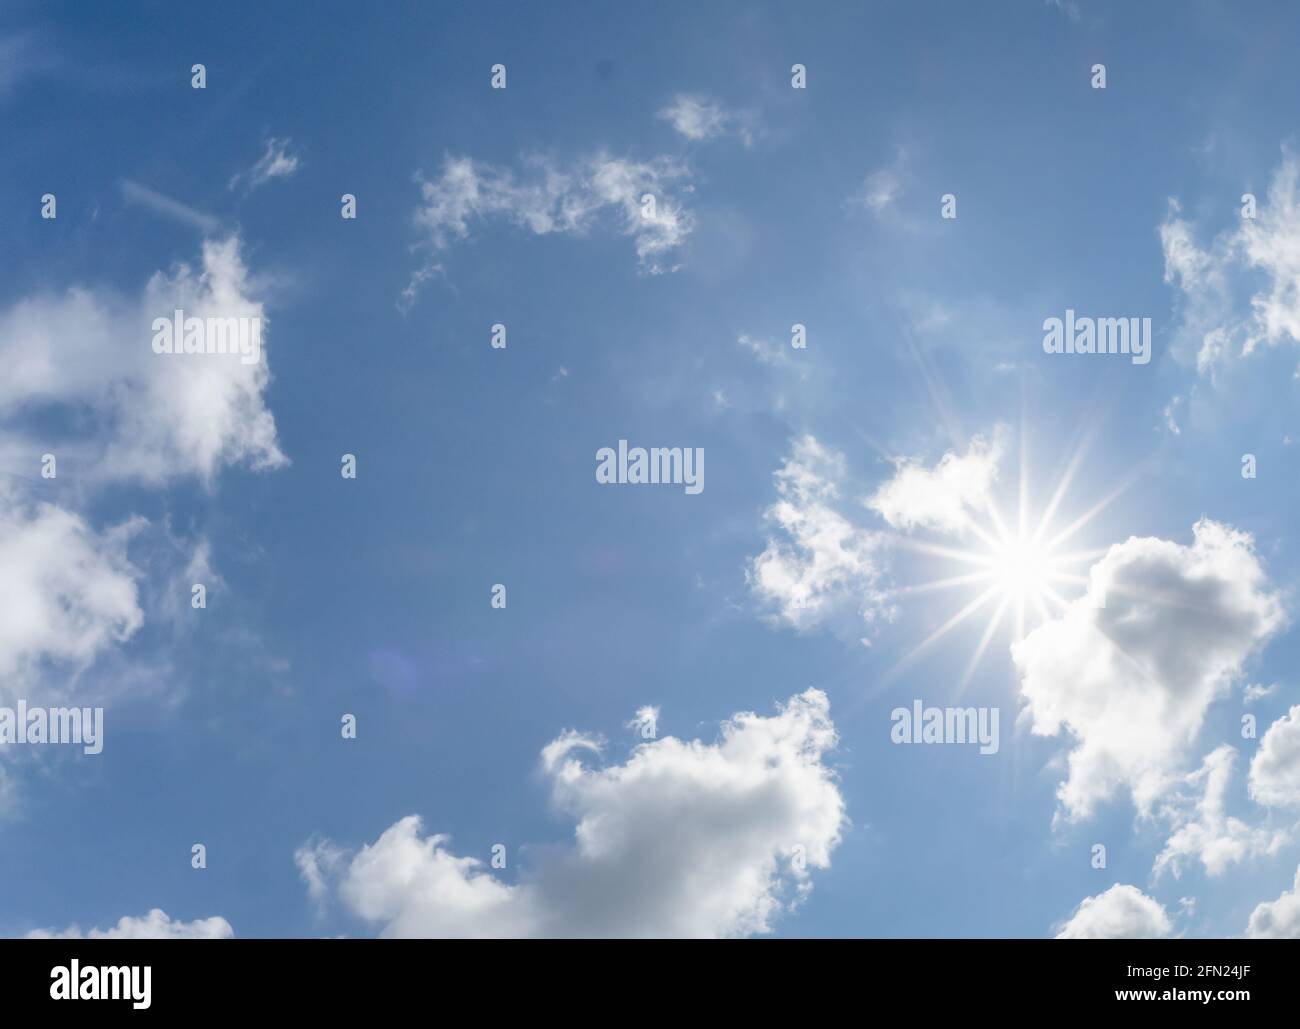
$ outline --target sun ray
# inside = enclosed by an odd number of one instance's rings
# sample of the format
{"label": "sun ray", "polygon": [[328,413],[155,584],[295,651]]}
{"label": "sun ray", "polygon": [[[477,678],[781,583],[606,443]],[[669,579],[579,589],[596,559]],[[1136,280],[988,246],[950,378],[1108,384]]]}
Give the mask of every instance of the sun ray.
{"label": "sun ray", "polygon": [[1010,595],[1003,595],[978,645],[966,667],[957,692],[958,697],[962,694],[973,676],[980,661],[987,649],[998,627],[1007,608],[1013,599]]}
{"label": "sun ray", "polygon": [[908,539],[904,537],[894,537],[894,541],[899,548],[976,565],[987,566],[988,562],[987,555],[980,554],[922,541]]}
{"label": "sun ray", "polygon": [[1018,537],[1024,539],[1027,530],[1028,516],[1029,492],[1028,435],[1027,427],[1025,423],[1024,400],[1022,395],[1022,409],[1019,456]]}
{"label": "sun ray", "polygon": [[995,519],[997,528],[1001,536],[1001,540],[994,537],[977,525],[972,523],[968,527],[979,539],[992,549],[997,547],[1007,538],[1005,526],[1001,522],[1000,516],[995,507],[990,507],[991,512]]}
{"label": "sun ray", "polygon": [[1035,536],[1036,542],[1046,534],[1057,511],[1075,477],[1095,435],[1095,428],[1087,433],[1076,447],[1039,521]]}
{"label": "sun ray", "polygon": [[889,597],[929,592],[987,581],[993,574],[991,570],[988,570],[940,579],[932,580],[926,582],[885,591],[884,596]]}
{"label": "sun ray", "polygon": [[1033,511],[1026,428],[1022,418],[1014,532],[1010,531],[997,503],[990,497],[982,504],[986,516],[980,523],[972,520],[961,528],[971,545],[948,545],[900,536],[893,537],[901,549],[974,567],[970,572],[940,577],[891,591],[889,595],[917,594],[973,586],[979,593],[895,663],[885,678],[895,676],[996,597],[996,605],[982,631],[962,675],[959,692],[970,682],[1002,626],[1008,623],[1012,641],[1024,640],[1028,632],[1068,610],[1072,597],[1087,590],[1092,583],[1084,567],[1105,556],[1109,548],[1093,548],[1064,551],[1061,544],[1080,533],[1136,480],[1142,466],[1055,535],[1048,530],[1076,478],[1095,434],[1090,430],[1074,449],[1040,516]]}
{"label": "sun ray", "polygon": [[991,599],[998,591],[996,584],[983,592],[922,641],[892,667],[886,674],[886,678],[891,678],[901,672],[948,633]]}

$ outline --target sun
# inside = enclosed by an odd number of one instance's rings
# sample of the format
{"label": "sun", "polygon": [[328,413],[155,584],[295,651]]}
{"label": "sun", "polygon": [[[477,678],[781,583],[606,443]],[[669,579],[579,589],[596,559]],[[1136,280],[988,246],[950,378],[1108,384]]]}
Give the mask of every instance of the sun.
{"label": "sun", "polygon": [[1019,536],[999,543],[988,556],[988,563],[993,583],[1003,597],[1015,602],[1036,601],[1046,596],[1057,571],[1056,555],[1038,541],[1030,537]]}
{"label": "sun", "polygon": [[894,675],[979,611],[991,609],[985,629],[971,657],[961,684],[963,689],[1003,624],[1010,621],[1012,641],[1022,640],[1030,629],[1065,611],[1070,602],[1067,595],[1087,587],[1086,567],[1105,553],[1105,549],[1069,550],[1066,545],[1125,489],[1127,482],[1059,529],[1061,504],[1082,460],[1083,448],[1074,454],[1040,515],[1034,517],[1030,510],[1030,488],[1027,458],[1022,444],[1020,459],[1018,519],[1012,530],[994,500],[988,499],[986,511],[972,514],[961,533],[968,545],[957,547],[911,538],[896,539],[898,546],[940,559],[955,573],[893,591],[898,595],[960,588],[976,594],[899,661],[889,673]]}

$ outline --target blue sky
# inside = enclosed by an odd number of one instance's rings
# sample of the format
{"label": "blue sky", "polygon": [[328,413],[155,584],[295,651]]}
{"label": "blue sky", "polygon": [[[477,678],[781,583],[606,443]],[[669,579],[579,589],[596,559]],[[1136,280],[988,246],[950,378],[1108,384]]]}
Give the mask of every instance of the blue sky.
{"label": "blue sky", "polygon": [[[0,932],[149,932],[248,936],[532,934],[873,936],[1234,935],[1299,933],[1300,734],[1294,629],[1300,217],[1293,104],[1300,17],[1288,4],[1025,2],[999,5],[663,4],[635,12],[592,5],[282,5],[218,9],[10,4],[0,16],[0,106],[9,132],[0,161],[0,356],[11,376],[0,392],[0,614],[0,702],[104,706],[105,749],[4,746]],[[264,319],[266,360],[251,371],[211,355],[153,355],[147,325],[174,304]],[[1000,711],[1000,749],[892,744],[892,712],[915,701]],[[706,488],[597,483],[595,452],[618,444],[703,449]],[[1150,317],[1152,359],[1043,352],[1044,319]],[[1063,476],[1069,480],[1045,540],[1089,514],[1056,554],[1016,543],[1021,474],[1032,532]],[[1022,632],[1005,613],[969,674],[994,609],[1030,599]],[[990,501],[1008,518],[1012,545],[982,537]],[[914,652],[993,582],[986,606]],[[1046,566],[1066,551],[1087,553],[1049,585]],[[653,738],[626,724],[646,705],[657,709]],[[991,581],[914,590],[977,569]],[[1009,586],[1005,552],[1033,566]],[[207,608],[190,607],[192,582],[207,584]]]}

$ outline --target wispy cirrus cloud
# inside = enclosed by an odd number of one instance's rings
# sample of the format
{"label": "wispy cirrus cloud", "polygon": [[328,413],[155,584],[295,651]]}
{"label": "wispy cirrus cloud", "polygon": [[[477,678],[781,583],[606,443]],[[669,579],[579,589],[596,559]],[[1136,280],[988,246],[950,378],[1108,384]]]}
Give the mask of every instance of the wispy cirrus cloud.
{"label": "wispy cirrus cloud", "polygon": [[291,140],[271,137],[266,140],[264,153],[250,169],[236,174],[230,180],[228,187],[231,191],[241,188],[246,195],[275,179],[286,179],[293,176],[301,166],[301,159],[291,151]]}
{"label": "wispy cirrus cloud", "polygon": [[447,157],[440,175],[432,180],[418,177],[422,198],[413,220],[424,236],[421,246],[430,257],[413,275],[401,298],[405,305],[412,303],[424,282],[442,270],[442,257],[452,244],[468,238],[475,223],[497,219],[539,235],[583,235],[606,219],[622,234],[632,238],[640,270],[651,275],[677,270],[673,257],[693,231],[695,219],[680,197],[692,191],[687,165],[669,156],[640,161],[613,157],[603,152],[566,168],[544,158],[527,161],[520,172],[461,157]]}
{"label": "wispy cirrus cloud", "polygon": [[1241,217],[1239,225],[1218,234],[1204,247],[1197,242],[1194,226],[1181,216],[1181,204],[1171,198],[1168,216],[1159,228],[1165,264],[1165,281],[1178,289],[1176,340],[1180,350],[1192,356],[1199,373],[1211,378],[1222,363],[1247,357],[1260,346],[1300,345],[1300,160],[1288,151],[1275,171],[1266,198],[1259,200],[1255,218]]}
{"label": "wispy cirrus cloud", "polygon": [[754,145],[758,129],[758,118],[754,112],[729,110],[716,101],[703,96],[692,94],[677,94],[670,103],[658,112],[658,117],[667,122],[683,137],[693,142],[701,142],[732,135],[748,148]]}
{"label": "wispy cirrus cloud", "polygon": [[192,227],[207,235],[213,235],[219,231],[220,223],[218,219],[161,193],[131,180],[122,180],[121,187],[123,195],[128,202],[141,206],[169,219]]}

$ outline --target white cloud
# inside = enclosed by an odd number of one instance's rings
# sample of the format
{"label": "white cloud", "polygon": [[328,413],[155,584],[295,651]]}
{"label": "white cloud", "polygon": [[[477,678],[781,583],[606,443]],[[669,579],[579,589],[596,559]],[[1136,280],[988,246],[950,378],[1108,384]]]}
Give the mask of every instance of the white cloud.
{"label": "white cloud", "polygon": [[1300,938],[1300,869],[1298,867],[1294,885],[1291,891],[1284,891],[1275,901],[1259,903],[1253,911],[1248,921],[1247,936],[1251,938],[1293,939]]}
{"label": "white cloud", "polygon": [[318,904],[323,904],[329,893],[330,881],[344,865],[347,855],[345,851],[326,840],[312,840],[297,849],[294,856],[296,865],[308,889],[309,897]]}
{"label": "white cloud", "polygon": [[[259,469],[288,463],[278,447],[274,420],[264,401],[270,379],[265,348],[265,314],[262,302],[254,298],[237,237],[203,243],[201,270],[182,265],[171,274],[155,273],[138,299],[124,299],[102,291],[73,288],[61,296],[40,295],[22,300],[0,314],[0,362],[7,370],[0,382],[0,419],[13,418],[52,404],[91,409],[100,421],[95,437],[103,451],[86,463],[89,476],[161,482],[175,476],[195,475],[208,482],[223,465],[246,462]],[[151,348],[154,318],[172,317],[178,307],[189,318],[261,318],[263,350],[257,363],[246,363],[240,355],[156,355]]]}
{"label": "white cloud", "polygon": [[93,928],[84,932],[76,924],[64,930],[36,930],[27,934],[28,939],[228,939],[233,937],[233,929],[227,920],[218,916],[187,922],[172,919],[160,909],[154,908],[142,917],[125,916],[113,927],[106,929]]}
{"label": "white cloud", "polygon": [[1249,826],[1241,820],[1226,814],[1226,800],[1235,765],[1236,751],[1225,743],[1207,755],[1201,769],[1187,777],[1187,784],[1202,791],[1192,816],[1180,822],[1156,860],[1153,871],[1157,879],[1167,870],[1180,878],[1185,859],[1199,859],[1208,875],[1219,876],[1231,865],[1253,856],[1275,854],[1287,840],[1287,833]]}
{"label": "white cloud", "polygon": [[774,475],[779,500],[764,513],[767,521],[779,531],[747,568],[747,581],[759,600],[774,607],[777,618],[796,628],[810,627],[844,607],[852,606],[863,620],[870,621],[881,611],[882,599],[876,585],[880,575],[878,560],[882,542],[880,535],[854,526],[831,506],[838,496],[836,481],[844,476],[843,456],[827,448],[809,434],[795,441],[791,455]]}
{"label": "white cloud", "polygon": [[299,157],[290,151],[291,141],[287,139],[270,138],[266,141],[264,154],[250,170],[236,174],[230,181],[229,188],[234,191],[242,181],[245,185],[245,192],[251,192],[275,178],[290,178],[302,166]]}
{"label": "white cloud", "polygon": [[1072,0],[1046,0],[1047,6],[1054,7],[1062,12],[1073,22],[1078,22],[1081,16],[1080,7]]}
{"label": "white cloud", "polygon": [[131,180],[124,180],[121,184],[123,195],[128,202],[140,205],[162,216],[197,229],[207,235],[214,235],[218,232],[220,223],[216,218],[192,207]]}
{"label": "white cloud", "polygon": [[625,723],[625,727],[632,730],[639,736],[645,739],[654,739],[658,733],[658,721],[660,713],[660,707],[647,705],[638,709],[633,719]]}
{"label": "white cloud", "polygon": [[867,506],[879,513],[892,527],[907,530],[921,528],[958,534],[970,523],[972,513],[981,514],[988,510],[1001,459],[1005,451],[1006,431],[1005,426],[998,426],[990,440],[978,435],[973,437],[965,454],[946,452],[933,468],[926,468],[918,459],[897,459],[895,475],[866,500]]}
{"label": "white cloud", "polygon": [[[543,159],[529,162],[527,175],[521,178],[509,169],[496,167],[464,157],[447,157],[440,177],[432,181],[419,179],[423,201],[415,214],[416,225],[426,233],[425,244],[432,253],[430,261],[414,275],[403,296],[408,304],[426,279],[441,270],[441,255],[453,242],[467,238],[474,222],[495,217],[539,235],[554,233],[581,234],[589,230],[603,212],[611,214],[622,233],[633,238],[641,270],[651,274],[675,271],[671,253],[681,247],[694,228],[694,216],[675,194],[690,192],[688,168],[667,156],[644,162],[614,158],[602,152],[566,171]],[[654,198],[653,211],[641,201],[647,193]]]}
{"label": "white cloud", "polygon": [[902,191],[902,183],[899,173],[892,169],[881,169],[868,176],[864,183],[859,199],[862,204],[875,215],[880,216],[896,203]]}
{"label": "white cloud", "polygon": [[672,102],[657,114],[660,119],[668,121],[679,134],[692,141],[705,141],[727,135],[736,135],[747,148],[754,143],[756,119],[752,113],[728,111],[716,102],[704,97],[686,94],[676,95]]}
{"label": "white cloud", "polygon": [[1087,593],[1011,648],[1033,733],[1052,736],[1067,730],[1073,737],[1068,777],[1057,792],[1065,814],[1072,819],[1084,817],[1124,785],[1143,814],[1174,782],[1201,727],[1209,705],[1228,690],[1248,656],[1284,622],[1280,597],[1271,590],[1249,535],[1204,518],[1195,525],[1191,547],[1160,539],[1134,537],[1113,547],[1091,570]]}
{"label": "white cloud", "polygon": [[16,686],[27,690],[47,663],[64,663],[79,669],[89,666],[100,652],[131,637],[144,622],[136,591],[139,574],[126,557],[127,543],[143,524],[136,519],[102,533],[95,532],[79,515],[49,504],[24,506],[0,489],[0,651],[0,697]]}
{"label": "white cloud", "polygon": [[1163,413],[1167,430],[1174,435],[1181,435],[1181,430],[1176,417],[1178,409],[1184,400],[1184,396],[1175,395],[1164,408]]}
{"label": "white cloud", "polygon": [[905,191],[911,160],[911,149],[905,144],[894,144],[893,149],[893,159],[887,165],[883,165],[868,174],[859,188],[846,199],[845,208],[851,212],[865,210],[878,221],[914,231],[919,226],[906,217],[899,207],[899,202]]}
{"label": "white cloud", "polygon": [[1198,371],[1212,376],[1217,365],[1235,355],[1247,356],[1260,344],[1300,344],[1300,161],[1288,153],[1274,174],[1266,200],[1260,199],[1256,219],[1241,218],[1239,225],[1223,231],[1204,249],[1197,244],[1192,226],[1180,217],[1180,206],[1171,200],[1169,216],[1160,228],[1166,268],[1165,279],[1180,290],[1181,323],[1178,332],[1184,346],[1195,350]]}
{"label": "white cloud", "polygon": [[1271,695],[1276,691],[1278,685],[1276,682],[1266,686],[1261,683],[1248,685],[1244,692],[1244,699],[1247,704]]}
{"label": "white cloud", "polygon": [[747,334],[742,334],[736,339],[739,345],[753,354],[760,363],[771,366],[779,366],[788,362],[789,358],[785,347],[774,341],[752,337]]}
{"label": "white cloud", "polygon": [[690,140],[699,141],[715,137],[723,133],[727,127],[728,116],[718,104],[700,97],[679,94],[669,106],[659,112],[659,117],[670,122],[676,131]]}
{"label": "white cloud", "polygon": [[1259,803],[1270,806],[1300,806],[1300,705],[1296,705],[1271,725],[1262,738],[1250,768],[1249,789],[1252,797]]}
{"label": "white cloud", "polygon": [[[542,767],[551,785],[553,802],[577,822],[571,845],[540,849],[538,859],[513,886],[496,878],[480,860],[453,855],[444,834],[423,835],[418,817],[402,819],[334,871],[333,884],[345,907],[389,937],[724,937],[765,932],[810,889],[809,869],[828,867],[845,822],[844,801],[822,756],[837,744],[826,695],[811,689],[794,697],[770,718],[743,712],[724,722],[716,744],[665,737],[637,747],[625,763],[593,769],[582,758],[600,753],[600,741],[568,731],[544,749]],[[320,868],[316,842],[298,860],[311,890]]]}
{"label": "white cloud", "polygon": [[1173,927],[1169,917],[1161,904],[1132,885],[1116,884],[1102,894],[1084,899],[1068,921],[1060,926],[1056,935],[1056,939],[1151,939],[1169,937]]}

